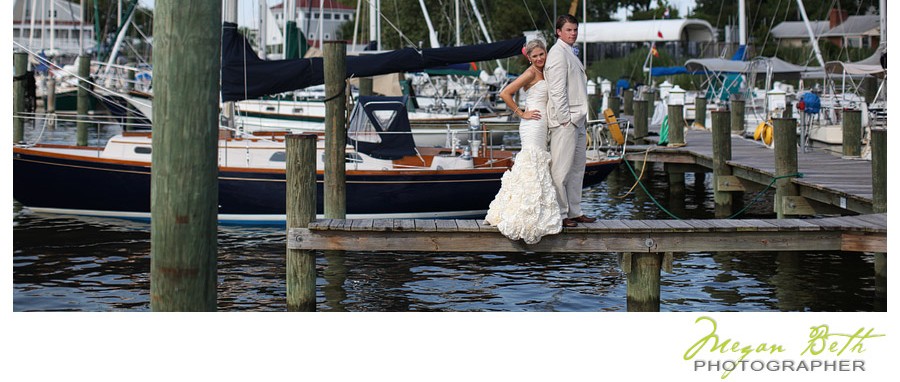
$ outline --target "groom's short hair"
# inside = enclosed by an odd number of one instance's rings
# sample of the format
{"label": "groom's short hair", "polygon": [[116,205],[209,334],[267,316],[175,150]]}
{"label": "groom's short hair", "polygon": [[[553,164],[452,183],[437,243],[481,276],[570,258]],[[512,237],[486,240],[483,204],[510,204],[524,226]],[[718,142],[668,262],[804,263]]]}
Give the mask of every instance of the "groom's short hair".
{"label": "groom's short hair", "polygon": [[567,23],[571,23],[577,25],[578,25],[578,21],[577,20],[573,15],[568,14],[564,14],[559,16],[558,16],[556,20],[556,30],[560,30]]}

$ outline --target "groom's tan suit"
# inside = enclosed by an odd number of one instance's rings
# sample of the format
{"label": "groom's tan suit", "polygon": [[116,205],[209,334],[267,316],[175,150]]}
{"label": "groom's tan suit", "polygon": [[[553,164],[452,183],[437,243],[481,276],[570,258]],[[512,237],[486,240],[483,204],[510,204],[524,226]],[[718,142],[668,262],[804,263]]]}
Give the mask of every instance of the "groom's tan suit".
{"label": "groom's tan suit", "polygon": [[547,109],[550,133],[551,175],[556,192],[562,219],[582,216],[581,199],[586,157],[586,123],[588,111],[587,80],[583,65],[572,50],[572,47],[559,38],[549,51],[544,70],[544,75],[549,91],[549,97]]}

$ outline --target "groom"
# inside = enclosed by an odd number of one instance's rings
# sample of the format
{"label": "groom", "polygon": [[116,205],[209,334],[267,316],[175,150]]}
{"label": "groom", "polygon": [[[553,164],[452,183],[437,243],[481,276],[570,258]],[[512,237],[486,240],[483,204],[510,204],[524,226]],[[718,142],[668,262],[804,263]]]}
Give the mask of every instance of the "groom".
{"label": "groom", "polygon": [[586,158],[586,122],[588,111],[587,80],[583,65],[572,49],[578,36],[578,21],[571,15],[565,14],[558,17],[556,21],[556,33],[558,40],[549,51],[544,70],[544,76],[549,87],[548,116],[548,123],[550,130],[551,175],[557,194],[557,198],[564,227],[576,227],[578,222],[587,223],[597,220],[583,215],[580,207]]}

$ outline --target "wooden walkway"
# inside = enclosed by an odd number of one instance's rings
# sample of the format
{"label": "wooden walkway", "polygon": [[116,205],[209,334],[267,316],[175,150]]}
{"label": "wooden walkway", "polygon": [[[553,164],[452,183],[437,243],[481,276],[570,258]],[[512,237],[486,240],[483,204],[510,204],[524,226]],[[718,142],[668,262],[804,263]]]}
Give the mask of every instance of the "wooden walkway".
{"label": "wooden walkway", "polygon": [[306,228],[289,228],[287,248],[310,250],[429,252],[524,252],[586,253],[631,252],[645,253],[688,252],[826,251],[887,252],[887,214],[871,214],[854,216],[811,219],[685,220],[602,220],[572,228],[565,228],[561,234],[544,237],[539,244],[527,245],[520,241],[512,241],[501,235],[497,228],[486,225],[480,220],[382,219],[365,219],[351,220],[327,219],[314,221]]}
{"label": "wooden walkway", "polygon": [[[792,178],[791,182],[797,185],[801,196],[816,202],[848,211],[864,214],[872,213],[873,192],[871,161],[859,159],[846,159],[818,150],[810,152],[798,152],[798,171],[803,174],[803,178]],[[626,159],[630,161],[642,161],[659,162],[680,165],[693,165],[712,170],[712,132],[705,130],[688,130],[685,134],[685,146],[676,148],[651,145],[630,147]],[[732,168],[734,176],[762,186],[768,186],[775,174],[775,163],[773,150],[766,147],[760,142],[732,135],[732,160],[727,162]],[[684,172],[692,172],[688,166]],[[658,137],[652,136],[648,140],[653,140]]]}

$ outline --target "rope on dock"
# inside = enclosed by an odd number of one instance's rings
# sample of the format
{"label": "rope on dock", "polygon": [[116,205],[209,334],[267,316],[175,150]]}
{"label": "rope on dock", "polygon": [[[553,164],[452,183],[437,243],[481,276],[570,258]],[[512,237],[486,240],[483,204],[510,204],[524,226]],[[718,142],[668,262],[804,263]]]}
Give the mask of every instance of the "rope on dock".
{"label": "rope on dock", "polygon": [[[794,173],[780,176],[773,176],[769,184],[761,191],[756,194],[747,205],[739,211],[728,217],[725,219],[734,219],[742,214],[754,204],[758,201],[760,197],[774,185],[777,180],[785,178],[804,178],[804,173]],[[660,204],[658,200],[648,191],[640,179],[643,174],[643,167],[642,169],[641,176],[637,175],[628,160],[624,162],[631,173],[636,180],[635,184],[640,186],[641,188],[654,204],[669,216],[677,220],[683,220],[683,218],[677,216]],[[630,190],[626,195],[632,191]],[[649,149],[646,151],[649,153]]]}

